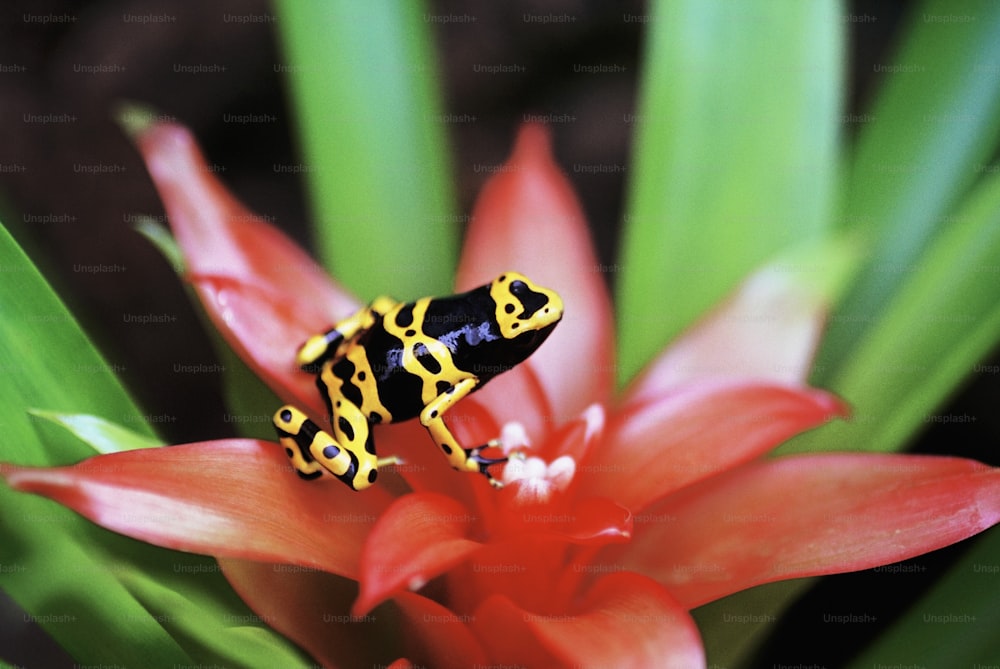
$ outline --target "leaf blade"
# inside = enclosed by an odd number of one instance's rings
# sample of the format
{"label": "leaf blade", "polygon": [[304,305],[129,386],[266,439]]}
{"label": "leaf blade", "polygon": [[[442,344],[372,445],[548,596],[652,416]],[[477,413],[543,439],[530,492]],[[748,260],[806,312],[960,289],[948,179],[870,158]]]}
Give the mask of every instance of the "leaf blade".
{"label": "leaf blade", "polygon": [[319,253],[328,269],[362,298],[370,300],[382,293],[408,298],[448,291],[456,257],[457,240],[450,172],[441,113],[428,23],[422,19],[423,3],[287,1],[277,2],[285,53],[290,62],[290,84],[296,107],[303,156],[310,169],[306,174],[313,206]]}
{"label": "leaf blade", "polygon": [[[207,557],[164,550],[111,533],[48,500],[16,492],[0,484],[0,565],[0,586],[81,665],[165,666],[188,665],[205,657],[213,639],[190,637],[181,645],[160,623],[171,611],[144,605],[123,583],[167,586],[179,594],[239,616],[247,611]],[[125,445],[158,442],[140,411],[114,376],[114,369],[90,343],[73,318],[4,228],[0,225],[0,370],[0,424],[5,428],[0,445],[0,461],[43,466],[61,465],[93,455],[92,447],[82,440],[38,430],[56,419],[63,425],[85,423],[78,437],[95,437],[86,431],[98,427],[95,438],[117,440],[126,432]],[[280,646],[286,642],[269,630],[269,643]],[[115,630],[114,643],[109,643],[108,630]],[[51,407],[51,411],[31,411],[38,406]]]}
{"label": "leaf blade", "polygon": [[843,450],[845,445],[866,450],[887,451],[899,449],[925,422],[941,422],[932,412],[1000,339],[1000,282],[995,280],[1000,268],[1000,175],[993,175],[970,194],[948,228],[940,233],[916,264],[889,303],[826,385],[852,405],[853,420],[827,426],[822,431],[796,439],[780,449],[782,453],[816,450]]}
{"label": "leaf blade", "polygon": [[906,613],[848,665],[850,669],[877,666],[883,662],[906,664],[913,662],[926,666],[986,666],[1000,654],[1000,643],[995,632],[1000,624],[1000,609],[996,605],[997,597],[996,556],[1000,550],[1000,533],[995,531],[978,538],[969,551]]}
{"label": "leaf blade", "polygon": [[[191,658],[134,599],[107,568],[106,552],[126,549],[125,541],[97,529],[67,510],[0,485],[0,563],[19,567],[0,571],[0,585],[45,628],[47,632],[77,660],[84,663],[120,662],[142,666],[152,654],[164,662],[191,662]],[[4,228],[0,227],[0,266],[6,275],[0,286],[0,360],[4,360],[4,382],[0,384],[0,421],[4,426],[4,437],[0,447],[3,460],[48,466],[91,454],[86,445],[68,440],[50,445],[40,439],[28,411],[33,406],[54,406],[66,411],[92,413],[137,426],[139,433],[152,437],[139,411],[116,380],[109,365],[84,336],[73,319]],[[109,648],[103,636],[94,633],[94,628],[119,629],[123,615],[131,620],[114,646]]]}
{"label": "leaf blade", "polygon": [[[842,225],[868,233],[874,246],[845,300],[838,307],[819,355],[816,380],[827,382],[861,340],[873,317],[883,310],[936,235],[950,225],[949,213],[961,196],[980,178],[1000,139],[1000,5],[982,0],[927,0],[913,13],[906,41],[891,65],[880,66],[889,72],[867,123],[863,128],[841,186]],[[934,20],[950,16],[967,16],[973,20],[949,22]]]}
{"label": "leaf blade", "polygon": [[787,246],[819,238],[828,225],[832,204],[840,102],[842,31],[835,2],[781,3],[762,1],[738,4],[719,2],[660,2],[655,5],[642,90],[633,179],[623,243],[623,277],[618,293],[621,364],[619,383],[628,379],[666,342],[728,292],[754,268]]}
{"label": "leaf blade", "polygon": [[75,414],[38,410],[30,410],[31,415],[51,422],[64,428],[100,453],[112,453],[121,451],[156,447],[163,444],[160,440],[128,429],[98,416],[87,414]]}

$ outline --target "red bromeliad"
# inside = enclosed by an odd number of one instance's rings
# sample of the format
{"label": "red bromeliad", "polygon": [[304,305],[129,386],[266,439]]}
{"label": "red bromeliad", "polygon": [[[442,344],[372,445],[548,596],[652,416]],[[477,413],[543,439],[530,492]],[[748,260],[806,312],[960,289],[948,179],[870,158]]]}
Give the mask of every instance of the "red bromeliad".
{"label": "red bromeliad", "polygon": [[[377,427],[380,452],[400,456],[372,488],[357,494],[336,481],[304,481],[295,476],[278,443],[233,439],[99,456],[70,467],[4,469],[9,485],[58,500],[105,527],[163,546],[217,556],[235,590],[267,621],[329,667],[387,663],[397,658],[440,668],[478,665],[688,667],[704,666],[704,651],[688,609],[764,582],[869,568],[934,550],[991,527],[1000,517],[1000,471],[959,458],[856,454],[810,455],[767,460],[761,457],[788,438],[846,413],[840,401],[803,383],[825,309],[780,274],[764,270],[667,350],[620,397],[613,394],[614,336],[611,307],[577,199],[551,158],[544,128],[523,127],[509,165],[486,185],[472,218],[456,280],[457,291],[468,290],[511,268],[521,271],[561,295],[567,314],[536,355],[449,410],[447,422],[461,444],[481,444],[502,434],[504,447],[524,454],[498,472],[504,488],[452,471],[416,421]],[[188,131],[171,123],[141,128],[136,137],[185,256],[188,278],[216,326],[245,361],[285,401],[297,405],[322,425],[327,411],[313,381],[295,364],[296,348],[310,336],[356,312],[359,305],[280,232],[248,213],[210,173]]]}

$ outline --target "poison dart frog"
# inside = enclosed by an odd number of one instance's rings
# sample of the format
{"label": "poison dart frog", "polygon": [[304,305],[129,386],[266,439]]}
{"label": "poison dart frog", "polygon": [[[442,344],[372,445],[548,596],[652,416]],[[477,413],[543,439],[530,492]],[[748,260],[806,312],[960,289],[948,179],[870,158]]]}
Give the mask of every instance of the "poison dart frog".
{"label": "poison dart frog", "polygon": [[489,466],[506,462],[508,457],[487,458],[480,451],[500,443],[497,439],[473,448],[462,448],[442,419],[453,405],[499,374],[526,360],[546,339],[563,316],[563,304],[559,294],[536,285],[520,273],[506,272],[489,283],[462,294],[399,303],[384,296],[322,334],[312,335],[298,351],[296,362],[303,370],[317,374],[316,383],[329,411],[332,434],[323,430],[296,407],[287,404],[276,411],[273,420],[280,441],[298,474],[308,480],[331,474],[356,491],[367,488],[376,480],[378,466],[398,462],[396,458],[377,458],[371,426],[418,417],[454,469],[484,474],[495,488],[503,485],[489,474]]}

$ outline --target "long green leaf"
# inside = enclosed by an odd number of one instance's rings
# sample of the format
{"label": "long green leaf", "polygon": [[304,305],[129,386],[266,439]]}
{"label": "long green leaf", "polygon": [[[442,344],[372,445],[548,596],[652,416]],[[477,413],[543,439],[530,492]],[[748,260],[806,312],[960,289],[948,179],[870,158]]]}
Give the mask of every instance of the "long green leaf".
{"label": "long green leaf", "polygon": [[693,610],[692,614],[696,621],[704,643],[710,667],[746,667],[748,658],[752,657],[759,647],[765,641],[779,619],[817,579],[811,578],[769,583],[736,593]]}
{"label": "long green leaf", "polygon": [[[82,666],[189,666],[214,656],[211,648],[217,643],[203,617],[225,610],[234,618],[250,615],[209,558],[160,549],[110,533],[49,500],[15,492],[0,483],[0,585]],[[113,372],[8,233],[0,226],[0,424],[0,461],[37,466],[65,464],[93,455],[95,446],[111,451],[157,443],[145,420],[116,379]],[[161,622],[180,618],[180,612],[149,607],[132,595],[122,581],[134,588],[158,586],[210,606],[203,612],[188,610],[182,623],[204,635],[187,638],[183,647]],[[257,636],[279,649],[288,643],[271,631],[261,631]]]}
{"label": "long green leaf", "polygon": [[[131,542],[103,531],[49,500],[14,492],[0,484],[0,585],[59,643],[79,662],[89,664],[119,662],[129,666],[146,666],[152,657],[164,665],[190,663],[191,658],[118,581],[109,563],[107,550],[130,552]],[[72,318],[3,227],[0,227],[0,366],[0,426],[4,427],[0,448],[1,460],[27,465],[63,464],[93,454],[84,443],[69,439],[54,445],[41,440],[29,408],[42,407],[98,415],[129,425],[150,436],[142,416],[113,375],[111,369],[84,336]],[[106,636],[113,631],[116,642],[109,644]]]}
{"label": "long green leaf", "polygon": [[628,379],[672,337],[722,297],[754,268],[787,247],[822,237],[831,215],[842,85],[842,24],[835,1],[757,0],[735,3],[724,0],[661,0],[654,3],[644,66],[622,263],[624,270],[618,296],[619,305],[621,382]]}
{"label": "long green leaf", "polygon": [[162,619],[163,626],[175,637],[187,643],[201,647],[199,660],[207,666],[232,667],[275,667],[288,668],[309,666],[309,661],[304,654],[288,641],[277,636],[264,626],[260,617],[248,611],[238,615],[229,608],[195,590],[183,594],[148,579],[124,579],[126,584],[151,610],[168,611],[169,615]]}
{"label": "long green leaf", "polygon": [[1000,339],[1000,175],[993,175],[970,195],[952,224],[939,235],[902,284],[899,291],[831,381],[829,386],[855,408],[852,421],[831,423],[812,435],[805,435],[783,447],[779,451],[864,449],[885,451],[898,449],[925,423],[972,420],[967,416],[938,416],[933,411]]}
{"label": "long green leaf", "polygon": [[928,0],[914,10],[906,42],[891,64],[876,65],[886,73],[881,92],[863,127],[843,185],[841,219],[846,226],[865,230],[875,241],[871,256],[832,321],[817,362],[816,381],[823,384],[833,376],[889,302],[937,231],[953,224],[948,214],[959,198],[982,173],[995,151],[1000,137],[1000,4],[990,0]]}
{"label": "long green leaf", "polygon": [[338,279],[366,300],[385,293],[412,296],[445,292],[451,287],[457,247],[457,231],[444,130],[430,34],[422,2],[327,0],[280,0],[277,5],[302,150],[315,216],[320,256]]}
{"label": "long green leaf", "polygon": [[947,574],[902,617],[849,665],[849,669],[869,669],[880,666],[965,667],[994,667],[1000,655],[1000,608],[997,604],[1000,593],[1000,582],[997,559],[1000,554],[1000,533],[995,530],[975,540],[974,545]]}
{"label": "long green leaf", "polygon": [[100,453],[111,453],[146,448],[150,448],[162,445],[160,440],[124,427],[118,424],[90,414],[74,414],[37,410],[30,410],[30,414],[35,417],[47,420],[66,429]]}

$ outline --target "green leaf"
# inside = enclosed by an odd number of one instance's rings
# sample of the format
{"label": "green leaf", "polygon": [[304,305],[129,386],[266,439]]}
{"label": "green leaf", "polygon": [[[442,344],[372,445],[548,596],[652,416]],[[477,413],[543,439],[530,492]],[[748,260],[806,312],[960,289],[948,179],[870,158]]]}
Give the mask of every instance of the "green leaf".
{"label": "green leaf", "polygon": [[623,245],[623,277],[618,289],[621,379],[625,382],[669,340],[731,290],[756,267],[786,248],[821,238],[828,225],[832,208],[841,97],[843,30],[838,2],[762,0],[735,3],[724,0],[661,0],[655,3],[647,41],[635,142],[635,154]]}
{"label": "green leaf", "polygon": [[709,667],[748,667],[747,662],[772,632],[776,622],[817,579],[813,578],[803,578],[769,583],[744,590],[692,610],[705,646]]}
{"label": "green leaf", "polygon": [[[82,666],[190,666],[214,640],[204,637],[184,647],[160,624],[169,611],[147,609],[121,582],[159,584],[187,597],[225,607],[237,617],[248,612],[219,572],[212,559],[158,548],[106,531],[49,500],[13,491],[0,483],[0,586]],[[64,465],[93,455],[93,444],[113,440],[118,446],[157,442],[145,420],[113,374],[113,370],[89,342],[73,318],[7,232],[0,226],[0,421],[0,461],[31,466]],[[56,423],[72,431],[78,438],[48,427]],[[287,643],[275,633],[267,632],[279,647]]]}
{"label": "green leaf", "polygon": [[828,385],[853,407],[852,420],[834,422],[811,434],[805,434],[779,449],[782,454],[795,451],[859,449],[881,451],[898,450],[924,423],[970,420],[962,416],[936,416],[934,410],[1000,339],[1000,175],[993,175],[971,194],[954,219],[913,267],[891,302],[870,327],[852,355],[842,363]]}
{"label": "green leaf", "polygon": [[826,305],[834,304],[842,297],[851,281],[856,274],[862,258],[861,246],[857,235],[843,232],[833,232],[818,240],[810,240],[804,244],[786,249],[768,264],[795,277],[796,284],[804,291],[810,293]]}
{"label": "green leaf", "polygon": [[848,665],[850,669],[868,669],[881,666],[964,667],[993,667],[1000,656],[1000,608],[997,603],[1000,593],[997,558],[1000,553],[1000,532],[994,530],[974,541],[972,547],[947,574],[902,617]]}
{"label": "green leaf", "polygon": [[64,428],[90,446],[99,453],[109,453],[161,446],[162,442],[158,439],[131,430],[97,416],[86,414],[71,414],[32,409],[28,412],[33,416],[49,421]]}
{"label": "green leaf", "polygon": [[162,254],[178,274],[182,274],[185,270],[185,263],[183,253],[169,229],[161,223],[148,216],[141,216],[133,228],[148,239]]}
{"label": "green leaf", "polygon": [[948,215],[956,202],[981,175],[996,150],[1000,133],[1000,4],[989,0],[928,0],[915,9],[906,40],[891,65],[885,65],[885,79],[878,98],[863,127],[843,185],[841,221],[846,226],[867,231],[875,245],[854,286],[831,323],[818,360],[816,382],[827,382],[877,319],[938,231],[953,225]]}
{"label": "green leaf", "polygon": [[320,257],[337,278],[364,300],[381,294],[417,295],[446,293],[451,287],[457,247],[456,219],[431,37],[422,2],[327,0],[280,0],[276,5],[298,124],[298,130],[316,223]]}
{"label": "green leaf", "polygon": [[164,627],[185,645],[199,646],[199,661],[207,666],[234,667],[309,667],[309,660],[291,643],[264,627],[261,618],[248,610],[238,615],[229,608],[193,589],[184,594],[148,579],[123,579],[130,590],[151,610],[170,612],[160,619]]}
{"label": "green leaf", "polygon": [[[131,666],[146,666],[152,656],[166,665],[190,663],[190,656],[122,586],[109,568],[107,549],[129,554],[134,544],[102,530],[49,500],[14,492],[0,484],[0,584],[72,657],[85,664],[117,662]],[[3,427],[0,460],[26,465],[60,465],[93,454],[89,447],[74,439],[51,443],[41,441],[28,407],[46,406],[65,412],[94,414],[131,425],[148,438],[152,436],[140,413],[112,373],[110,367],[88,341],[70,315],[5,230],[0,228],[0,363],[3,373],[0,389],[0,423]],[[115,630],[115,644],[107,643],[108,630]]]}

